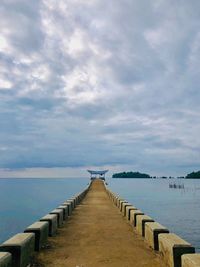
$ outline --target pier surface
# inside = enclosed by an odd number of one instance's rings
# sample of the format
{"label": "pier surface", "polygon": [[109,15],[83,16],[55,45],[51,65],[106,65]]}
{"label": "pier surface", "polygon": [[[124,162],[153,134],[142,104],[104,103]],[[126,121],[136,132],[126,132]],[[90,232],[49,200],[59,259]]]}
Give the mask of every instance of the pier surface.
{"label": "pier surface", "polygon": [[121,214],[117,208],[113,205],[106,192],[103,182],[99,180],[95,180],[92,184],[88,193],[82,202],[74,211],[72,215],[60,230],[57,236],[49,239],[50,247],[49,249],[45,249],[38,254],[36,259],[37,263],[35,266],[48,267],[133,267],[131,266],[138,267],[142,266],[149,267],[166,267],[159,254],[157,254],[149,248],[140,236],[136,234],[132,227]]}

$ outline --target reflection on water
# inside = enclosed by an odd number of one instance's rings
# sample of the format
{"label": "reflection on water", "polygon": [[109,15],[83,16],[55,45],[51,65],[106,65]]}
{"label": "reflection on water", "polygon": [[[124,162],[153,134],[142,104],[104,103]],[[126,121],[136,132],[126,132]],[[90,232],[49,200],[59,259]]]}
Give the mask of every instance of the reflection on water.
{"label": "reflection on water", "polygon": [[15,234],[24,230],[27,226],[31,224],[42,216],[48,213],[61,203],[76,193],[82,190],[87,184],[89,179],[80,179],[74,178],[76,179],[0,179],[0,243]]}
{"label": "reflection on water", "polygon": [[[138,208],[142,210],[157,221],[169,228],[170,231],[177,234],[194,245],[199,252],[200,250],[200,180],[183,180],[179,181],[175,180],[171,181],[166,179],[109,179],[109,186],[114,192],[118,192],[122,197],[126,199]],[[170,183],[177,185],[174,187],[170,187]]]}

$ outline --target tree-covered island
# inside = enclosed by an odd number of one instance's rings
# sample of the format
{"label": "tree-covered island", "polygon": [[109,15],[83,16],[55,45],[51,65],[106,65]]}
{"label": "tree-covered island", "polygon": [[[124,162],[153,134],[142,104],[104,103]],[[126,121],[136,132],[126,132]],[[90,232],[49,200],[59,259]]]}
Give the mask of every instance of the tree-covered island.
{"label": "tree-covered island", "polygon": [[184,178],[189,179],[200,179],[200,171],[196,171],[198,172],[194,172],[187,174],[188,175]]}
{"label": "tree-covered island", "polygon": [[131,172],[126,172],[116,173],[112,175],[112,178],[151,178],[151,176],[147,174],[138,172],[134,172],[130,171]]}

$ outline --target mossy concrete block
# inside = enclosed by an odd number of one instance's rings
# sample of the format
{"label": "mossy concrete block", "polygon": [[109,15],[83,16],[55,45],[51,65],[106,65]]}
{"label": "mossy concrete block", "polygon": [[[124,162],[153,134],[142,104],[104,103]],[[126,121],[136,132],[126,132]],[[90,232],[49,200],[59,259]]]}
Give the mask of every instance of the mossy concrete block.
{"label": "mossy concrete block", "polygon": [[64,205],[60,205],[59,207],[58,205],[58,209],[62,209],[63,211],[63,219],[66,220],[67,220],[68,216],[68,206]]}
{"label": "mossy concrete block", "polygon": [[66,202],[62,203],[63,206],[67,206],[68,208],[68,215],[69,217],[72,213],[73,207],[72,208],[72,203],[70,202]]}
{"label": "mossy concrete block", "polygon": [[175,234],[170,233],[168,234],[159,234],[158,238],[159,242],[159,251],[162,253],[164,260],[168,266],[173,267],[181,267],[181,257],[184,253],[185,254],[195,253],[195,248],[191,246],[191,244],[187,242]]}
{"label": "mossy concrete block", "polygon": [[137,216],[136,225],[136,229],[139,234],[144,237],[145,235],[145,223],[150,222],[154,222],[154,220],[150,217],[146,215],[139,215]]}
{"label": "mossy concrete block", "polygon": [[130,210],[130,220],[131,226],[132,224],[135,228],[136,227],[137,217],[139,215],[144,215],[144,213],[140,210]]}
{"label": "mossy concrete block", "polygon": [[58,225],[57,220],[57,215],[55,214],[50,214],[46,215],[39,220],[42,221],[48,222],[49,226],[49,236],[51,236],[51,237],[56,235]]}
{"label": "mossy concrete block", "polygon": [[0,252],[0,267],[12,267],[12,257],[11,253],[7,252]]}
{"label": "mossy concrete block", "polygon": [[54,214],[57,215],[57,219],[58,227],[62,227],[63,225],[63,210],[61,209],[55,209],[51,211],[50,214]]}
{"label": "mossy concrete block", "polygon": [[147,222],[145,225],[145,238],[150,247],[151,247],[155,250],[158,251],[159,249],[158,235],[162,233],[169,233],[169,230],[167,228],[156,222]]}
{"label": "mossy concrete block", "polygon": [[49,226],[48,222],[42,221],[38,222],[36,222],[33,224],[27,227],[24,232],[27,233],[34,233],[35,235],[35,251],[40,251],[41,248],[44,247],[47,242],[49,230]]}
{"label": "mossy concrete block", "polygon": [[32,233],[19,233],[21,234],[17,234],[0,245],[0,251],[3,252],[10,252],[12,255],[12,267],[26,267],[29,263],[30,265],[31,257],[32,257],[34,253],[35,243],[35,235]]}
{"label": "mossy concrete block", "polygon": [[181,266],[184,267],[199,267],[200,265],[200,254],[198,253],[196,254],[185,254],[181,256],[182,264]]}
{"label": "mossy concrete block", "polygon": [[131,205],[132,206],[126,206],[126,216],[127,220],[131,221],[130,220],[130,211],[133,210],[137,210],[137,208]]}

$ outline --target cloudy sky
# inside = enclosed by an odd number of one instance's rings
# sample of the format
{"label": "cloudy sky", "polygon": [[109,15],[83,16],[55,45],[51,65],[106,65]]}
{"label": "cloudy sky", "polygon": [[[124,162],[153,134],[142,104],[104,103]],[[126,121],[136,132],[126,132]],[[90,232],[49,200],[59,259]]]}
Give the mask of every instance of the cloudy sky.
{"label": "cloudy sky", "polygon": [[76,176],[85,175],[85,169],[91,167],[100,169],[109,168],[113,171],[128,170],[148,172],[153,175],[183,175],[191,171],[200,169],[200,22],[199,14],[200,8],[200,0],[109,0],[58,0],[1,0],[0,11],[0,177],[24,176]]}

